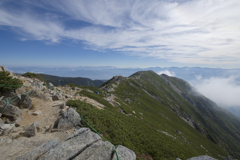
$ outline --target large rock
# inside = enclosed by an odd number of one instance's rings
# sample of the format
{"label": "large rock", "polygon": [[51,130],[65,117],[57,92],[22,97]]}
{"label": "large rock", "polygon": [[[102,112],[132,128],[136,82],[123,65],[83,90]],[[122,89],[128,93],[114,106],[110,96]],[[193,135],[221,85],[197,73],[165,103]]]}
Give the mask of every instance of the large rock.
{"label": "large rock", "polygon": [[[136,160],[136,154],[131,150],[123,146],[119,145],[116,147],[116,149],[120,160]],[[113,156],[112,160],[118,160],[117,158],[116,151]]]}
{"label": "large rock", "polygon": [[16,124],[5,124],[1,125],[1,127],[2,131],[3,130],[1,134],[1,136],[10,134],[13,129],[15,125]]}
{"label": "large rock", "polygon": [[15,122],[15,126],[18,127],[22,124],[22,120],[23,118],[22,117],[18,117],[16,121]]}
{"label": "large rock", "polygon": [[58,129],[67,130],[72,129],[76,127],[80,127],[82,126],[81,123],[81,119],[79,115],[74,109],[70,108],[62,115],[62,116],[59,120],[57,129],[58,127]]}
{"label": "large rock", "polygon": [[53,101],[56,101],[61,99],[61,97],[57,95],[53,95],[52,98]]}
{"label": "large rock", "polygon": [[98,141],[102,138],[96,134],[92,132],[87,128],[82,128],[78,130],[72,135],[68,138],[67,137],[66,141],[61,143],[54,148],[49,151],[37,160],[50,160],[48,159],[55,160],[64,160],[71,159],[75,157],[79,154],[89,146]]}
{"label": "large rock", "polygon": [[32,106],[32,102],[31,98],[27,95],[23,94],[22,96],[21,94],[21,99],[19,103],[19,105],[23,107],[24,108],[30,109]]}
{"label": "large rock", "polygon": [[187,159],[188,160],[218,160],[216,159],[215,159],[209,156],[203,155],[202,156],[194,157]]}
{"label": "large rock", "polygon": [[5,92],[0,96],[5,96],[3,97],[8,98],[8,101],[11,102],[12,105],[17,106],[18,106],[19,102],[20,102],[20,98],[19,97],[15,92],[11,91],[7,91]]}
{"label": "large rock", "polygon": [[111,157],[113,149],[113,145],[109,142],[97,141],[97,142],[93,144],[82,152],[82,153],[75,158],[73,159],[76,160],[111,160]]}
{"label": "large rock", "polygon": [[37,133],[37,129],[39,126],[37,121],[33,121],[35,122],[28,128],[26,130],[24,133],[24,136],[29,137],[35,136]]}
{"label": "large rock", "polygon": [[[3,101],[0,101],[0,113],[3,111],[2,115],[5,116],[9,117],[15,120],[20,117],[22,117],[22,113],[20,109],[17,107],[11,104],[8,104],[6,107],[6,103],[7,104],[5,100],[1,100]],[[4,109],[5,106],[5,111]]]}
{"label": "large rock", "polygon": [[43,155],[51,149],[55,147],[61,142],[60,139],[56,138],[57,139],[53,139],[42,145],[38,147],[27,153],[16,158],[15,160],[35,160],[42,156]]}

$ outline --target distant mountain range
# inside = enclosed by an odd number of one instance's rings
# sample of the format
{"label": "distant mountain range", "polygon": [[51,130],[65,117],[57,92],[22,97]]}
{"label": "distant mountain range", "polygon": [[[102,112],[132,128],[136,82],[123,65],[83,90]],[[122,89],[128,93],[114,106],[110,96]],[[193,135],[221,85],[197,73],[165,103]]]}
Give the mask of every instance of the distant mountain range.
{"label": "distant mountain range", "polygon": [[67,84],[74,84],[78,86],[91,86],[98,87],[104,83],[106,81],[102,80],[92,80],[88,78],[76,77],[61,77],[49,75],[43,74],[39,74],[44,80],[45,81],[48,83],[50,83],[50,82],[55,86],[63,86]]}
{"label": "distant mountain range", "polygon": [[[205,95],[207,95],[211,98],[217,103],[239,117],[240,117],[240,102],[238,97],[236,97],[237,93],[240,93],[240,68],[232,69],[211,68],[191,67],[154,67],[142,69],[143,68],[118,68],[110,66],[103,67],[86,67],[64,68],[55,68],[33,67],[8,67],[8,70],[18,73],[30,72],[39,73],[50,75],[59,76],[59,78],[55,77],[49,78],[48,79],[46,75],[46,81],[54,81],[53,83],[56,85],[61,85],[69,83],[66,79],[72,79],[64,77],[87,77],[86,79],[82,78],[84,82],[74,79],[70,80],[71,83],[76,83],[80,85],[89,85],[97,86],[101,84],[104,79],[108,79],[112,77],[117,75],[121,75],[127,77],[136,72],[140,70],[146,71],[151,70],[159,74],[163,73],[168,75],[177,77],[182,79],[188,82],[192,85],[196,87]],[[204,92],[200,89],[203,87],[200,84],[214,77],[221,80],[225,81],[230,77],[234,77],[234,81],[229,81],[226,87],[222,86],[226,84],[223,84],[218,89],[214,88],[210,88]],[[215,95],[215,92],[221,93],[223,95],[215,98],[210,96]],[[89,79],[99,79],[96,83]],[[225,91],[223,93],[220,89],[224,87]],[[235,90],[227,90],[229,86],[231,88]],[[224,94],[226,91],[228,99]],[[217,84],[219,82],[215,81],[213,83]],[[233,105],[230,103],[236,101]],[[224,103],[220,102],[224,99]],[[230,104],[226,103],[229,102]]]}
{"label": "distant mountain range", "polygon": [[[168,71],[174,76],[176,76],[189,82],[196,79],[196,75],[197,76],[201,75],[202,78],[219,77],[227,77],[233,75],[238,75],[240,74],[240,70],[239,68],[235,69],[230,69],[212,68],[190,67],[160,67],[138,68],[120,68],[109,66],[105,66],[107,67],[86,67],[64,68],[60,68],[62,67],[57,68],[35,67],[8,67],[9,70],[15,73],[21,73],[30,72],[39,73],[58,76],[63,77],[86,77],[92,79],[109,79],[114,76],[119,75],[121,75],[127,77],[136,72],[140,70],[144,71],[151,70],[157,73],[161,72]],[[238,79],[240,83],[240,78],[238,78]]]}

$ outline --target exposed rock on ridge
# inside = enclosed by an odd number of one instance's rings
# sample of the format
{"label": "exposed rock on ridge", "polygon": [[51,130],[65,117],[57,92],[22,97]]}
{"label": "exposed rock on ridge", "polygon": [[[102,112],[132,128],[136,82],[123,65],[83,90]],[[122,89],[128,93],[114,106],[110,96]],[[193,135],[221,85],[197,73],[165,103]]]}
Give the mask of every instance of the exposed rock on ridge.
{"label": "exposed rock on ridge", "polygon": [[[92,160],[96,159],[101,160],[114,160],[116,159],[116,155],[114,154],[112,159],[113,145],[109,142],[105,142],[101,141],[101,137],[95,133],[91,132],[88,128],[82,128],[76,131],[64,141],[62,142],[61,143],[59,139],[55,139],[51,140],[27,153],[16,158],[16,160],[30,159],[35,160],[35,159],[44,160],[52,159],[53,160],[66,160],[70,159],[79,160]],[[135,153],[127,148],[122,146],[118,146],[117,149],[119,157],[122,160],[134,160],[137,158],[136,157]]]}

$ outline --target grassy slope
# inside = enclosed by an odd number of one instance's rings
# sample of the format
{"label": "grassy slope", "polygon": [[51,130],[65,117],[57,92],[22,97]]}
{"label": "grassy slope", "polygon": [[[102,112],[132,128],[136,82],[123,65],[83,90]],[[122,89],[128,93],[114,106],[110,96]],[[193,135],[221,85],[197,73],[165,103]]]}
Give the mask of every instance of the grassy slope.
{"label": "grassy slope", "polygon": [[218,106],[213,102],[202,95],[194,93],[194,91],[190,88],[188,83],[180,79],[173,77],[167,77],[174,85],[181,89],[182,93],[183,92],[193,99],[196,103],[197,108],[205,115],[206,115],[206,118],[201,121],[201,123],[205,124],[206,128],[208,131],[212,136],[211,136],[217,143],[219,145],[225,148],[225,150],[231,149],[230,150],[232,155],[235,155],[239,157],[240,149],[240,119],[229,112]]}
{"label": "grassy slope", "polygon": [[[116,145],[120,144],[124,145],[133,150],[139,155],[150,155],[155,159],[174,159],[178,157],[182,159],[186,159],[190,157],[208,154],[218,159],[218,155],[227,155],[227,153],[217,145],[212,142],[176,115],[170,108],[170,106],[179,108],[188,114],[196,116],[196,120],[200,122],[202,118],[202,115],[200,111],[189,103],[174,91],[156,74],[151,72],[145,72],[141,75],[141,79],[135,79],[131,78],[121,82],[112,94],[117,95],[116,101],[118,101],[120,105],[112,106],[105,100],[103,98],[106,93],[99,90],[99,95],[86,91],[79,92],[80,94],[88,96],[108,106],[103,110],[99,110],[80,101],[71,101],[68,105],[77,107],[80,114],[97,130],[102,134],[111,142]],[[135,115],[129,117],[119,112],[118,109],[121,109],[128,114],[135,110]],[[151,94],[157,96],[162,101],[160,102],[143,91],[142,87]],[[164,134],[158,131],[167,132],[177,138],[175,139]],[[125,102],[126,97],[132,101],[129,103]],[[181,135],[177,133],[176,130],[180,131]],[[94,91],[97,88],[90,88]]]}
{"label": "grassy slope", "polygon": [[38,74],[48,83],[52,82],[51,83],[56,86],[63,86],[70,83],[76,84],[78,86],[93,86],[97,87],[101,85],[104,81],[100,80],[92,80],[88,78],[76,77],[77,78],[67,77],[61,77],[49,75],[43,74]]}

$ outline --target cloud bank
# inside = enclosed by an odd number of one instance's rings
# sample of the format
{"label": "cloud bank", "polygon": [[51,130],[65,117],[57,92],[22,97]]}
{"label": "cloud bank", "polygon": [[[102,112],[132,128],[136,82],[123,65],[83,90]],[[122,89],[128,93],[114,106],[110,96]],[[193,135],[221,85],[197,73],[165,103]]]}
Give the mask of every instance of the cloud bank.
{"label": "cloud bank", "polygon": [[97,1],[91,0],[53,0],[49,1],[45,0],[29,0],[9,1],[3,0],[0,4],[0,28],[11,30],[19,34],[21,40],[39,40],[49,44],[54,43],[67,43],[75,42],[85,44],[85,48],[100,51],[110,50],[132,55],[144,57],[152,57],[160,59],[165,59],[172,62],[195,64],[204,64],[239,66],[240,62],[240,0],[190,0],[186,1],[144,0],[101,0]]}
{"label": "cloud bank", "polygon": [[171,72],[167,70],[163,70],[165,71],[160,71],[156,73],[160,75],[163,74],[165,74],[169,76],[174,77],[176,76],[175,72]]}
{"label": "cloud bank", "polygon": [[196,85],[195,86],[200,93],[212,100],[218,104],[222,107],[226,108],[231,107],[236,107],[240,108],[240,97],[239,99],[240,91],[240,86],[238,83],[238,79],[237,81],[238,76],[231,76],[227,78],[212,77],[208,79],[203,79]]}

